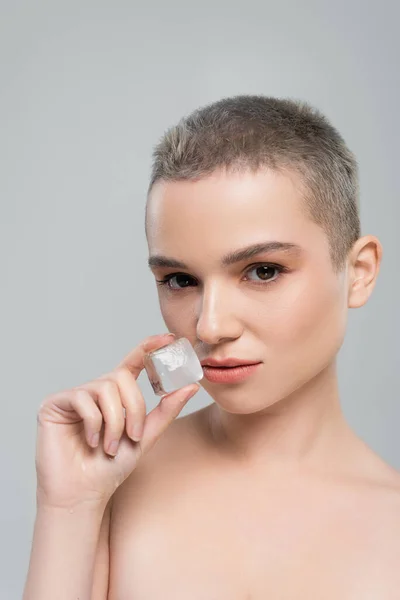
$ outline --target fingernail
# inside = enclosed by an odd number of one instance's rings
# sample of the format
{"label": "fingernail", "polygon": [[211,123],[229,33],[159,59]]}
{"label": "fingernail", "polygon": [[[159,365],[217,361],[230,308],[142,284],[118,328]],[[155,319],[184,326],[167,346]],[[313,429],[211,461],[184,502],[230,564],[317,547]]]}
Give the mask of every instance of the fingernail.
{"label": "fingernail", "polygon": [[132,429],[132,433],[131,437],[136,441],[138,441],[141,439],[142,435],[143,427],[139,424],[135,424]]}
{"label": "fingernail", "polygon": [[96,448],[99,442],[99,433],[97,433],[93,435],[91,439],[91,445]]}
{"label": "fingernail", "polygon": [[185,401],[189,399],[198,391],[199,387],[200,386],[196,386],[196,388],[193,388],[186,392],[186,393],[183,397],[182,401]]}
{"label": "fingernail", "polygon": [[111,442],[108,448],[108,452],[113,455],[116,455],[118,448],[119,441],[115,440]]}

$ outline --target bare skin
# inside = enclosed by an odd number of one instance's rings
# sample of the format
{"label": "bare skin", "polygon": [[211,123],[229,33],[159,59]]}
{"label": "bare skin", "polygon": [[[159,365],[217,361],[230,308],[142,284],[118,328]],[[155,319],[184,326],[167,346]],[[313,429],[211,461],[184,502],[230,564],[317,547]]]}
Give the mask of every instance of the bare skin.
{"label": "bare skin", "polygon": [[[213,383],[205,377],[199,382],[214,402],[207,407],[177,419],[195,386],[169,393],[149,415],[136,380],[143,367],[143,354],[172,340],[153,335],[132,350],[114,370],[96,380],[49,396],[39,410],[36,463],[38,509],[24,600],[68,599],[95,600],[306,600],[399,600],[400,474],[374,453],[348,426],[340,406],[336,357],[345,336],[348,309],[365,305],[375,286],[383,250],[377,237],[362,236],[352,247],[345,269],[339,275],[332,270],[326,234],[303,213],[300,182],[294,177],[268,172],[232,174],[216,173],[199,181],[156,183],[149,201],[147,236],[150,256],[163,255],[185,263],[178,267],[151,263],[157,281],[175,273],[169,284],[158,287],[160,307],[167,329],[178,337],[187,337],[201,354],[220,359],[234,357],[261,363],[252,376],[238,384]],[[298,250],[264,250],[223,267],[221,258],[248,245],[276,241],[298,245]]]}
{"label": "bare skin", "polygon": [[40,405],[37,416],[37,435],[35,460],[37,476],[37,507],[29,565],[22,600],[54,600],[89,599],[102,600],[107,597],[108,579],[108,536],[110,511],[114,492],[132,472],[180,412],[187,401],[199,388],[198,384],[189,385],[163,396],[157,406],[147,414],[145,402],[136,380],[144,366],[144,354],[174,341],[170,333],[146,337],[111,371],[94,380],[47,396]]}
{"label": "bare skin", "polygon": [[[363,306],[374,289],[382,254],[381,242],[373,236],[361,237],[354,246],[344,272],[338,275],[331,270],[327,241],[323,231],[304,216],[295,179],[269,173],[231,175],[217,174],[197,182],[170,182],[156,186],[149,203],[148,239],[150,255],[163,254],[186,263],[188,268],[154,267],[156,279],[178,272],[190,276],[188,281],[172,279],[173,290],[159,287],[160,306],[167,328],[178,336],[188,337],[196,348],[209,351],[209,356],[251,358],[263,362],[261,370],[241,384],[222,385],[203,379],[200,383],[216,402],[176,421],[114,495],[110,534],[110,577],[109,600],[170,600],[251,600],[277,599],[394,600],[400,597],[400,474],[381,459],[351,429],[344,419],[339,400],[336,356],[344,338],[348,309]],[[226,268],[217,263],[225,253],[264,240],[288,241],[302,246],[302,255],[262,254]],[[290,270],[279,281],[260,287],[261,274],[248,266],[257,263],[280,263]]]}
{"label": "bare skin", "polygon": [[[328,600],[396,600],[399,594],[400,518],[400,489],[398,473],[386,464],[349,430],[344,429],[336,442],[341,447],[340,458],[326,470],[311,463],[282,463],[270,469],[231,454],[231,450],[209,433],[214,404],[175,421],[149,454],[114,495],[110,542],[110,576],[109,600],[151,600],[161,597],[166,600],[263,600],[267,598],[294,600],[321,598]],[[352,457],[343,461],[346,452]]]}

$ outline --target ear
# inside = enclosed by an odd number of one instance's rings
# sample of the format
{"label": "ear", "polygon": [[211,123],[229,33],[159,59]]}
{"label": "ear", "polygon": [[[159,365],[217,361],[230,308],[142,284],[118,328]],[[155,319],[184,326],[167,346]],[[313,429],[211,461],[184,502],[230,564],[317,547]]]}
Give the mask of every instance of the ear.
{"label": "ear", "polygon": [[381,243],[375,236],[369,235],[360,238],[356,241],[350,253],[348,275],[349,273],[348,308],[357,308],[366,304],[374,288],[379,271],[382,258],[383,251]]}

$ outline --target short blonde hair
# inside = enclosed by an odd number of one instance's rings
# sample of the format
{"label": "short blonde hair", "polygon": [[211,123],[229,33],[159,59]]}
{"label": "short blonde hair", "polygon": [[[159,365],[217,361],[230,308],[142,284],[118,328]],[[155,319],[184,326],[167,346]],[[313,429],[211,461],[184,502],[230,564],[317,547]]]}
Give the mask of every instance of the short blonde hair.
{"label": "short blonde hair", "polygon": [[166,131],[154,149],[151,174],[147,198],[153,185],[159,180],[172,181],[200,179],[219,169],[256,171],[265,167],[282,172],[294,171],[299,174],[304,185],[302,197],[309,217],[323,229],[328,237],[333,268],[338,273],[344,266],[349,251],[360,234],[358,166],[356,159],[339,133],[319,110],[304,101],[256,95],[241,95],[222,99],[197,109]]}

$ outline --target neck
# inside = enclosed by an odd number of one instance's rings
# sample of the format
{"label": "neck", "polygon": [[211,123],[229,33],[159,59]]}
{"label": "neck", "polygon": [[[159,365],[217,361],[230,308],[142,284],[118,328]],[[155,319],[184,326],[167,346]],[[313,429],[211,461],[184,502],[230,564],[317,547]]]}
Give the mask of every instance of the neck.
{"label": "neck", "polygon": [[215,403],[209,406],[209,426],[215,446],[226,457],[250,466],[262,465],[262,469],[292,470],[301,467],[329,471],[345,460],[351,441],[356,438],[344,418],[340,404],[336,362],[330,365],[305,385],[289,396],[270,406],[251,414],[231,414]]}

